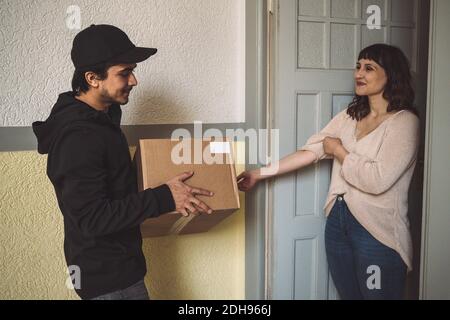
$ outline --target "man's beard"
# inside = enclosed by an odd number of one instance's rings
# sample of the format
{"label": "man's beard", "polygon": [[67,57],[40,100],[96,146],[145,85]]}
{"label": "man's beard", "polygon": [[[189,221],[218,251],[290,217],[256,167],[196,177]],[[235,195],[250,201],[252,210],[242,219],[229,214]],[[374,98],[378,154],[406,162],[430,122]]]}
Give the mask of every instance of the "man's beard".
{"label": "man's beard", "polygon": [[[113,98],[106,89],[103,89],[101,92],[101,97],[104,102],[108,104],[115,105],[124,105],[128,103],[129,101],[129,94],[125,101],[120,101]],[[121,92],[123,95],[127,93],[130,94],[131,90],[131,88]]]}

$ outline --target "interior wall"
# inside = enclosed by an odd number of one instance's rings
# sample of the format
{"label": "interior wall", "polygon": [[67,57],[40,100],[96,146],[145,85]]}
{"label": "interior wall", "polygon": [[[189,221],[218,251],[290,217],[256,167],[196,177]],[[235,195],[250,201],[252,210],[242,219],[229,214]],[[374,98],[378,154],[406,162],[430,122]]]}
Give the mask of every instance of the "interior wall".
{"label": "interior wall", "polygon": [[[22,150],[20,143],[33,137],[29,128],[33,121],[46,119],[59,93],[69,91],[73,68],[69,55],[73,39],[79,29],[69,29],[74,17],[73,11],[68,10],[73,4],[79,8],[82,29],[94,23],[113,24],[126,31],[132,41],[138,45],[158,48],[158,54],[138,66],[136,73],[139,84],[130,97],[130,103],[123,107],[123,121],[129,132],[137,132],[141,125],[154,125],[157,131],[164,123],[168,129],[176,129],[179,125],[197,120],[217,124],[235,124],[245,121],[245,0],[135,0],[131,1],[109,0],[59,0],[0,0],[0,126],[2,134],[0,138],[0,204],[0,253],[0,299],[77,299],[76,295],[64,285],[67,275],[63,252],[63,222],[52,187],[46,175],[46,157],[34,152],[5,152],[11,150]],[[153,299],[243,299],[245,294],[245,233],[244,210],[240,210],[208,233],[188,236],[175,236],[144,240],[144,252],[147,258],[149,272],[145,280]],[[15,140],[16,129],[26,137]],[[13,141],[19,141],[18,146],[10,146]],[[237,172],[244,169],[238,166]]]}
{"label": "interior wall", "polygon": [[77,26],[73,22],[78,15],[71,9],[74,4],[79,12],[81,30],[93,24],[113,24],[124,30],[136,45],[154,47],[159,50],[155,56],[137,66],[136,75],[139,83],[130,97],[130,102],[124,109],[123,124],[127,125],[192,123],[195,119],[207,123],[232,123],[245,121],[244,99],[245,19],[245,2],[241,0],[135,0],[131,1],[113,0],[58,0],[2,0],[0,7],[0,78],[2,85],[0,92],[0,127],[30,126],[33,121],[45,119],[56,100],[58,93],[71,90],[71,79],[74,68],[70,59],[70,52],[73,39],[80,30],[71,28]]}
{"label": "interior wall", "polygon": [[[66,286],[68,275],[63,249],[64,234],[63,221],[52,186],[45,173],[47,157],[34,152],[0,152],[0,172],[1,176],[0,193],[0,275],[0,300],[26,300],[30,299],[57,300],[79,299],[75,292]],[[245,224],[244,210],[241,209],[206,233],[181,236],[172,236],[144,239],[143,249],[147,262],[148,271],[145,281],[152,299],[245,299]],[[245,207],[245,200],[241,193],[241,208]],[[237,168],[238,175],[244,168],[241,164]],[[239,153],[243,155],[244,149],[240,145]],[[135,147],[129,151],[134,154]]]}

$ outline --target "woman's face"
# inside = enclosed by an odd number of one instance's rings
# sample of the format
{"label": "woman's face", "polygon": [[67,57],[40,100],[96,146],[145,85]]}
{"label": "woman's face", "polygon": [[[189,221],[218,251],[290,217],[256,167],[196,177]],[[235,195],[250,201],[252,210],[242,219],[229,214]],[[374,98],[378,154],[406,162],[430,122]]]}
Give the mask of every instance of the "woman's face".
{"label": "woman's face", "polygon": [[357,63],[354,75],[355,81],[355,91],[358,96],[373,96],[383,94],[388,79],[385,70],[378,64],[374,60],[360,59]]}

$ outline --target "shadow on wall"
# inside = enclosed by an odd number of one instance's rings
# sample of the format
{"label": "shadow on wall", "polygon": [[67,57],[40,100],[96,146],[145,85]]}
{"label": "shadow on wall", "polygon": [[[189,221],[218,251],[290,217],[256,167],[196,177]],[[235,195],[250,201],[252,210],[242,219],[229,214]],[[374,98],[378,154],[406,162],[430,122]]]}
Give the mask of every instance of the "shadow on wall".
{"label": "shadow on wall", "polygon": [[[157,124],[173,123],[173,120],[169,123],[169,119],[187,119],[176,122],[187,123],[193,122],[192,117],[188,112],[192,112],[192,107],[191,109],[183,107],[179,100],[172,97],[165,92],[164,93],[156,87],[154,90],[145,89],[141,92],[135,93],[131,95],[130,102],[133,102],[134,107],[127,109],[127,106],[123,106],[122,109],[127,111],[133,122]],[[199,121],[203,119],[195,119]]]}

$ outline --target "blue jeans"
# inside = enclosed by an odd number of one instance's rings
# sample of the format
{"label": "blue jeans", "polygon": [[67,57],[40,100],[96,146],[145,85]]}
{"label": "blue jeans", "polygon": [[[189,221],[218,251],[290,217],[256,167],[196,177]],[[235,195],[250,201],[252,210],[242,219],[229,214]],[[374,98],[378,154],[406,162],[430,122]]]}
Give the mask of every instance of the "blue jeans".
{"label": "blue jeans", "polygon": [[326,251],[330,272],[339,295],[342,300],[389,299],[399,300],[404,298],[404,292],[407,268],[399,254],[394,250],[384,245],[373,237],[353,216],[342,196],[338,196],[326,223],[325,238]]}
{"label": "blue jeans", "polygon": [[102,295],[92,299],[93,300],[149,300],[149,296],[143,279],[135,284],[125,289]]}

